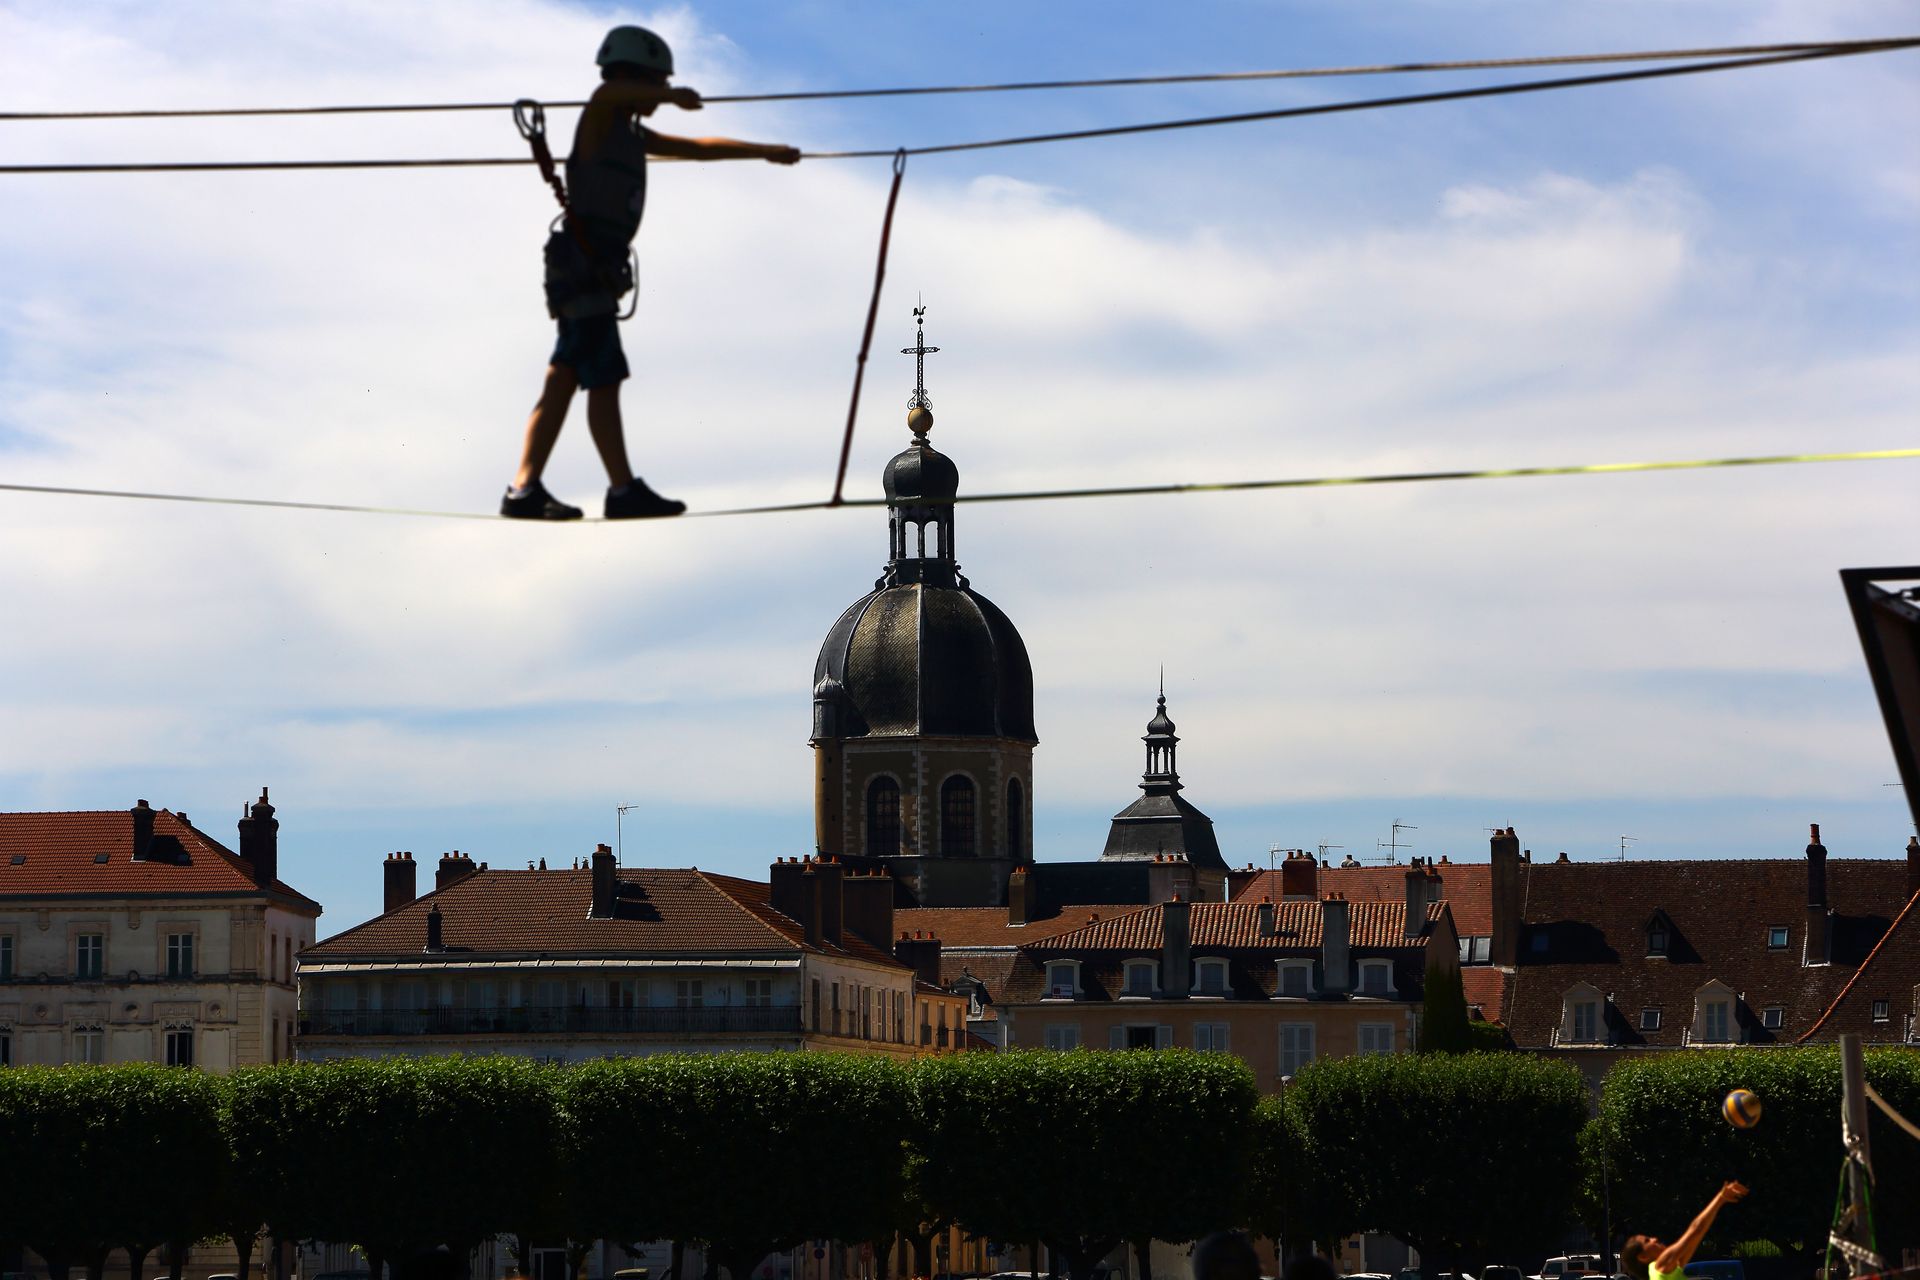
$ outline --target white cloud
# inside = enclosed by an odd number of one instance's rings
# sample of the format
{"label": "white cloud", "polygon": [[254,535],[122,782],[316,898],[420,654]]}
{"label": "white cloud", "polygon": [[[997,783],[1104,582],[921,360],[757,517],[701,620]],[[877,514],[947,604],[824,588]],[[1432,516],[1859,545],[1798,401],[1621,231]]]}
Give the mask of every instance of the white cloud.
{"label": "white cloud", "polygon": [[[1466,157],[1408,213],[1285,235],[1243,207],[1191,228],[1142,228],[1079,187],[916,161],[906,183],[849,487],[864,494],[902,436],[909,295],[928,295],[937,438],[973,490],[1910,445],[1916,371],[1912,309],[1871,337],[1835,342],[1824,325],[1850,296],[1823,260],[1872,269],[1872,247],[1813,244],[1759,256],[1697,174],[1657,166],[1610,177],[1567,164],[1490,177]],[[1767,701],[1774,676],[1861,681],[1832,570],[1897,554],[1913,482],[1897,465],[962,509],[960,559],[1028,635],[1040,688],[1042,800],[1125,798],[1154,665],[1169,663],[1196,793],[1208,807],[1309,795],[1846,792],[1885,767],[1871,708],[1859,697],[1795,720]],[[0,777],[23,793],[109,769],[186,768],[222,779],[269,770],[277,793],[312,807],[585,801],[646,785],[714,807],[805,802],[805,704],[815,644],[878,569],[885,526],[879,512],[563,529],[11,498],[0,503],[0,590],[15,606],[0,651],[12,673]],[[529,172],[53,180],[9,187],[9,299],[0,306],[0,453],[8,480],[485,510],[505,479],[550,340],[535,273],[551,199]],[[657,168],[626,404],[644,471],[702,506],[822,497],[829,486],[885,190],[883,166]],[[17,102],[294,101],[393,97],[472,97],[573,86],[604,17],[504,1],[486,9],[200,10],[234,26],[213,46],[140,17],[119,26],[0,14],[0,44],[31,49]],[[511,153],[519,139],[494,117],[26,135],[15,155]],[[656,15],[692,73],[717,92],[772,56],[680,9]],[[597,494],[596,470],[579,420],[563,436],[552,482],[565,495]],[[1760,705],[1705,708],[1670,695],[1691,670],[1731,679]],[[773,138],[792,118],[770,111],[753,118]]]}

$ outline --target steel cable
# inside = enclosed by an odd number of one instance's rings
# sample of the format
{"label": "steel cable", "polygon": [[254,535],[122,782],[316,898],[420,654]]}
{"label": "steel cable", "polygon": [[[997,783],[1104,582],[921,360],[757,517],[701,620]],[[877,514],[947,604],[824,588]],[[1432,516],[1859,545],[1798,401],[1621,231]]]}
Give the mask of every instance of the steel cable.
{"label": "steel cable", "polygon": [[[1702,47],[1698,48],[1300,68],[954,85],[716,95],[702,98],[708,104],[733,104],[1147,86],[1425,73],[1707,58],[1743,57],[1844,48],[1866,51],[1899,45],[1898,37],[1877,39]],[[254,107],[0,112],[1,122],[457,112],[493,111],[512,108],[512,101],[490,102],[375,104],[294,107]],[[547,107],[580,108],[585,100],[544,100]]]}
{"label": "steel cable", "polygon": [[[851,159],[938,154],[1276,120],[1513,95],[1664,78],[1907,49],[1920,46],[1920,37],[1857,44],[1822,46],[1809,51],[1533,81],[1248,112],[915,147],[802,152],[803,159]],[[404,168],[527,165],[532,159],[499,157],[374,160],[80,163],[66,164],[0,165],[0,174],[42,174]]]}

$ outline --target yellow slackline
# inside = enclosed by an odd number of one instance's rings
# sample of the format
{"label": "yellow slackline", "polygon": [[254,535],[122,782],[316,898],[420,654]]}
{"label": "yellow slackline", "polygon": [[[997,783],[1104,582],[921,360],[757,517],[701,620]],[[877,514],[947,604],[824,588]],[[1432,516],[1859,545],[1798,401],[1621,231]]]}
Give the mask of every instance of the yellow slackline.
{"label": "yellow slackline", "polygon": [[[1290,489],[1680,471],[1819,463],[1884,461],[1920,458],[1920,448],[1747,456],[1723,458],[1438,471],[1002,492],[961,495],[952,501],[959,505],[1195,494]],[[303,511],[494,521],[502,517],[478,512],[38,485],[0,482],[0,492],[187,503]],[[689,511],[683,518],[709,518],[881,507],[888,504],[882,497],[834,501],[826,500]],[[521,524],[626,523],[593,521],[514,521]]]}

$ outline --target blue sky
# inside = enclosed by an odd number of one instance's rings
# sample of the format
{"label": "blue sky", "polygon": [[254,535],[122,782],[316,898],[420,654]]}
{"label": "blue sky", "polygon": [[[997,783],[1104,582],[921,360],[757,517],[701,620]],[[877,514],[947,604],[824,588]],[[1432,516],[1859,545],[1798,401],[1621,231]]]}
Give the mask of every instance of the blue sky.
{"label": "blue sky", "polygon": [[[916,159],[909,165],[849,487],[864,496],[900,444],[913,294],[927,299],[936,433],[971,490],[1914,446],[1920,55],[1903,55],[1213,131]],[[1486,827],[1513,822],[1534,851],[1691,857],[1797,853],[1813,820],[1838,854],[1895,853],[1910,831],[1834,571],[1912,559],[1912,462],[961,510],[960,560],[1027,636],[1037,681],[1036,834],[1041,856],[1087,856],[1132,793],[1156,667],[1165,662],[1189,797],[1213,814],[1233,861],[1327,841],[1367,857],[1399,818],[1419,851],[1481,857]],[[560,530],[11,497],[0,503],[1,808],[118,808],[145,796],[222,835],[263,781],[281,806],[287,873],[343,928],[374,910],[378,858],[391,849],[566,860],[608,839],[623,802],[628,857],[752,873],[811,842],[806,700],[817,642],[884,557],[877,512]],[[551,199],[529,172],[0,179],[0,479],[486,510],[504,479],[550,342],[536,271]],[[674,42],[686,82],[711,93],[1340,64],[1905,34],[1905,6],[1396,4],[587,6],[499,0],[484,4],[0,4],[9,108],[570,97],[586,91],[599,32],[616,20],[652,23]],[[645,227],[627,415],[644,474],[701,507],[819,497],[829,484],[886,185],[883,162],[659,169]],[[712,108],[657,125],[832,149],[945,141],[1408,92],[1437,78],[1433,76]],[[512,153],[521,145],[504,117],[0,125],[0,153],[17,160]],[[591,504],[600,481],[577,420],[550,473],[557,492]]]}

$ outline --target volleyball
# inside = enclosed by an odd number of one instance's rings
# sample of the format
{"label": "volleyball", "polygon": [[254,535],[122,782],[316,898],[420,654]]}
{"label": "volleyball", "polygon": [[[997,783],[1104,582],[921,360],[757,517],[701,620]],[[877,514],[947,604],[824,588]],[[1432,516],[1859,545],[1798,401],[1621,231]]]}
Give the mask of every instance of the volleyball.
{"label": "volleyball", "polygon": [[1722,1106],[1722,1114],[1729,1124],[1739,1129],[1749,1129],[1758,1124],[1762,1114],[1762,1104],[1758,1096],[1747,1089],[1734,1089],[1725,1096]]}

